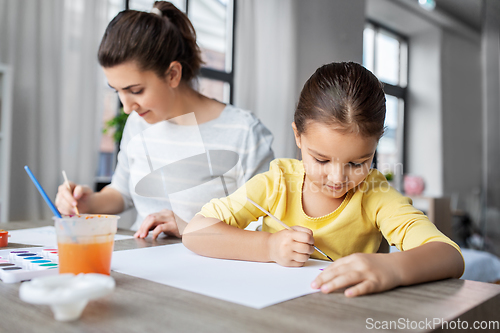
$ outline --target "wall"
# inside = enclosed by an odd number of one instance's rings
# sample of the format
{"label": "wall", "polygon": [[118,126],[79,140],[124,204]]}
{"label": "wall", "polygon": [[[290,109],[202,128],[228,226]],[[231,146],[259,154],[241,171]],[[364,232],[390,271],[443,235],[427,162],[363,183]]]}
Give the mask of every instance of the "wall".
{"label": "wall", "polygon": [[234,104],[239,107],[250,110],[256,114],[262,122],[274,135],[272,146],[276,157],[293,157],[295,152],[291,125],[293,114],[295,94],[295,26],[295,7],[293,2],[288,0],[262,1],[254,0],[238,1],[236,8],[235,63],[235,79]]}
{"label": "wall", "polygon": [[480,40],[474,41],[463,38],[445,30],[443,30],[441,64],[442,80],[443,148],[443,166],[444,170],[443,177],[443,191],[445,195],[459,194],[463,198],[470,194],[472,190],[480,188],[482,171],[482,126],[481,51]]}
{"label": "wall", "polygon": [[362,42],[365,19],[364,12],[365,0],[317,0],[313,1],[295,0],[276,0],[270,1],[246,0],[238,2],[237,8],[235,54],[235,105],[253,111],[274,135],[273,149],[277,157],[297,157],[296,147],[291,126],[298,97],[304,83],[320,65],[336,61],[362,61]]}
{"label": "wall", "polygon": [[500,171],[499,167],[500,161],[500,93],[500,3],[496,0],[485,0],[483,3],[485,7],[485,19],[483,29],[482,49],[483,55],[483,84],[485,88],[483,96],[485,102],[483,106],[484,127],[483,148],[484,153],[483,166],[483,186],[486,195],[484,200],[485,218],[482,225],[483,233],[489,237],[490,250],[500,256]]}
{"label": "wall", "polygon": [[485,188],[487,188],[489,199],[487,205],[494,208],[500,209],[500,172],[498,166],[500,163],[500,134],[498,129],[500,125],[500,94],[499,96],[500,87],[500,2],[487,0],[484,5],[486,5],[484,30],[482,43],[483,55],[483,75],[484,79],[483,83],[486,88],[483,95],[485,102],[484,109],[485,125],[485,134],[484,141],[486,157],[485,162]]}
{"label": "wall", "polygon": [[[365,21],[365,0],[320,0],[310,1],[296,0],[297,37],[296,44],[297,48],[296,57],[296,88],[295,107],[303,85],[319,66],[336,61],[351,61],[362,63],[363,43],[363,33]],[[298,152],[293,157],[299,157],[299,153],[293,140],[294,149]]]}
{"label": "wall", "polygon": [[439,11],[427,12],[411,1],[372,0],[367,2],[367,17],[407,36],[409,40],[409,80],[406,116],[406,145],[405,172],[423,176],[426,183],[425,196],[449,196],[455,193],[466,194],[470,193],[481,184],[482,135],[481,114],[480,115],[482,95],[480,65],[480,34]]}
{"label": "wall", "polygon": [[314,72],[319,66],[335,61],[347,61],[362,62],[363,44],[363,32],[365,21],[365,0],[325,0],[305,1],[297,0],[296,4],[297,26],[297,94],[301,90],[304,83]]}
{"label": "wall", "polygon": [[409,72],[407,108],[406,117],[407,124],[406,129],[406,154],[405,173],[413,174],[422,176],[425,181],[425,195],[438,197],[443,194],[443,165],[442,154],[443,150],[442,131],[441,98],[441,80],[440,69],[441,53],[440,49],[441,37],[440,30],[432,27],[411,37],[409,49]]}

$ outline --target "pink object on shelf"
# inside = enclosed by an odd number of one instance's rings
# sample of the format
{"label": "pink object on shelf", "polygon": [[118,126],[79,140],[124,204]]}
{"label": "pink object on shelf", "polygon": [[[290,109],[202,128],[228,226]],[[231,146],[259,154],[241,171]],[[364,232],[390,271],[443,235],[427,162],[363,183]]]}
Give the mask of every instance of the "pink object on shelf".
{"label": "pink object on shelf", "polygon": [[406,195],[421,195],[423,192],[425,188],[425,183],[422,177],[413,175],[405,175],[404,178],[404,190]]}

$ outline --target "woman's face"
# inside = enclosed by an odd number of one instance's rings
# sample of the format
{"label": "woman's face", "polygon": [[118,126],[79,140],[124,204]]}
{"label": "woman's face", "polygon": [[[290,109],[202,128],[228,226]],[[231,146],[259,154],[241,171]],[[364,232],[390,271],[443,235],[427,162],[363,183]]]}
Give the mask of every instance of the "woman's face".
{"label": "woman's face", "polygon": [[146,122],[152,124],[178,116],[175,111],[176,109],[176,89],[180,81],[180,73],[177,72],[176,63],[172,63],[164,78],[159,78],[154,71],[141,71],[135,62],[128,62],[111,67],[103,68],[106,78],[110,87],[116,90],[123,105],[125,114],[129,114],[133,111],[137,112]]}
{"label": "woman's face", "polygon": [[375,137],[364,137],[355,133],[344,133],[329,125],[311,121],[306,126],[306,133],[298,134],[294,123],[293,126],[297,145],[301,150],[306,176],[305,186],[309,186],[309,191],[320,192],[330,198],[342,198],[351,189],[357,186],[366,178],[369,173],[378,141]]}

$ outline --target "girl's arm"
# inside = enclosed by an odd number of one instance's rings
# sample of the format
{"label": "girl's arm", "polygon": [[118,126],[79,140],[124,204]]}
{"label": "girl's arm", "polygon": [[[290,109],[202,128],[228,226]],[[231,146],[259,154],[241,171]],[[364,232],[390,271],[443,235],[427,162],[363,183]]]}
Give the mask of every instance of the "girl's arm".
{"label": "girl's arm", "polygon": [[402,252],[393,253],[395,261],[394,265],[398,267],[400,273],[402,285],[410,285],[449,278],[458,278],[463,274],[464,268],[464,261],[459,251],[449,244],[442,242],[430,242],[410,250]]}
{"label": "girl's arm", "polygon": [[387,254],[370,254],[358,253],[339,259],[326,268],[311,284],[312,288],[321,289],[325,294],[341,288],[350,287],[344,291],[346,296],[351,297],[384,291],[402,285],[410,285],[449,278],[459,278],[464,270],[464,264],[461,254],[451,245],[441,242],[430,242],[407,251]]}
{"label": "girl's arm", "polygon": [[283,230],[273,234],[265,232],[248,231],[234,227],[214,218],[207,218],[197,214],[187,226],[182,237],[183,244],[192,251],[200,255],[217,258],[265,262],[274,261],[284,266],[302,266],[308,259],[310,254],[314,251],[312,231],[301,227],[293,227],[293,230]]}

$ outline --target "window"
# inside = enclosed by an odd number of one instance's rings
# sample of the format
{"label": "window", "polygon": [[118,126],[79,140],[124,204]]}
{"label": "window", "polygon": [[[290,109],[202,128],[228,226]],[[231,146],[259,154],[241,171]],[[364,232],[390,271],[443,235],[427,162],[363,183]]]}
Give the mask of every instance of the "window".
{"label": "window", "polygon": [[201,77],[199,81],[199,91],[203,94],[216,99],[225,103],[232,103],[233,68],[234,4],[233,0],[188,0],[188,15],[194,27],[197,34],[197,40],[202,52],[202,58],[205,63],[201,70]]}
{"label": "window", "polygon": [[[135,10],[144,11],[148,12],[151,10],[153,5],[155,1],[153,0],[120,0],[124,3],[124,8]],[[169,2],[173,3],[177,8],[184,12],[185,12],[186,8],[186,0],[169,0]]]}
{"label": "window", "polygon": [[[203,64],[200,73],[197,90],[208,97],[216,99],[224,103],[232,103],[233,87],[233,67],[234,17],[234,0],[170,0],[175,6],[187,14],[195,29],[197,36],[197,41],[202,53]],[[117,146],[112,137],[113,133],[111,131],[102,135],[96,184],[96,191],[110,182],[115,166]],[[155,0],[108,0],[109,9],[108,14],[109,22],[120,10],[131,9],[145,11],[150,11]],[[103,116],[103,124],[116,116],[120,108],[119,100],[113,90],[104,81],[105,108]]]}
{"label": "window", "polygon": [[[107,133],[103,133],[101,137],[99,155],[96,178],[96,190],[100,190],[104,186],[110,182],[115,166],[117,147],[114,141],[112,131],[108,131]],[[102,120],[104,124],[115,117],[120,106],[117,94],[114,91],[107,83],[105,78],[103,82],[104,107]],[[121,11],[125,8],[124,0],[108,0],[108,11],[107,16],[109,22]]]}
{"label": "window", "polygon": [[[207,96],[218,100],[225,103],[232,103],[233,69],[234,4],[234,0],[173,0],[172,3],[182,11],[186,12],[194,27],[197,35],[197,42],[201,50],[204,63],[202,67],[197,89],[203,94]],[[125,7],[131,9],[145,11],[150,11],[155,0],[125,0]]]}
{"label": "window", "polygon": [[385,132],[378,145],[377,152],[376,166],[384,175],[392,174],[395,186],[398,190],[402,189],[404,146],[404,113],[407,84],[408,62],[408,44],[406,38],[380,26],[372,21],[365,25],[363,41],[363,65],[372,72],[382,81],[386,95],[386,107]]}

